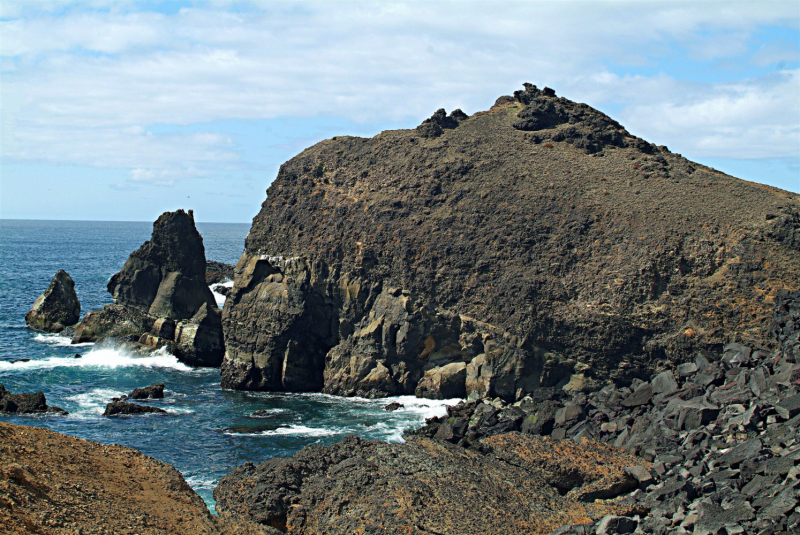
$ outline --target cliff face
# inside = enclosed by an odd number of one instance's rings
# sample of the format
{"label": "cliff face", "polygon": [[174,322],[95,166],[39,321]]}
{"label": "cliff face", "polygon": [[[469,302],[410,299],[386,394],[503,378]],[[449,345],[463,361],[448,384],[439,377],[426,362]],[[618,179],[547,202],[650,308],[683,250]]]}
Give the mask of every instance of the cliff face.
{"label": "cliff face", "polygon": [[777,291],[797,289],[800,278],[800,200],[792,193],[735,179],[630,135],[622,126],[596,110],[528,85],[512,97],[501,97],[490,110],[469,117],[457,110],[448,116],[441,110],[414,130],[386,131],[371,139],[345,137],[322,141],[283,165],[253,223],[223,315],[227,353],[221,370],[224,387],[260,390],[320,390],[337,394],[381,395],[407,393],[443,398],[445,391],[514,399],[541,386],[591,387],[608,379],[624,382],[648,375],[669,360],[679,361],[734,340],[756,345],[764,339]]}

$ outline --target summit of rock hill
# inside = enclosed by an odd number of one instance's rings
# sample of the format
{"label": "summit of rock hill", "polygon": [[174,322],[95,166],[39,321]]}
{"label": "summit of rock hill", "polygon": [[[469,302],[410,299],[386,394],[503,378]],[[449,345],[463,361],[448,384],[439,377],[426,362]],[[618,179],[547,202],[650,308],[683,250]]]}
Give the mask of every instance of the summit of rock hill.
{"label": "summit of rock hill", "polygon": [[327,392],[336,394],[374,396],[413,393],[430,397],[488,396],[514,399],[545,385],[585,390],[611,380],[624,383],[674,362],[738,341],[756,346],[765,342],[775,296],[800,285],[800,195],[731,177],[629,134],[622,125],[597,110],[526,83],[525,89],[501,98],[489,110],[471,115],[440,110],[414,130],[385,131],[370,139],[345,136],[322,141],[284,163],[252,225],[223,314],[227,352],[222,368],[223,386],[238,389]]}

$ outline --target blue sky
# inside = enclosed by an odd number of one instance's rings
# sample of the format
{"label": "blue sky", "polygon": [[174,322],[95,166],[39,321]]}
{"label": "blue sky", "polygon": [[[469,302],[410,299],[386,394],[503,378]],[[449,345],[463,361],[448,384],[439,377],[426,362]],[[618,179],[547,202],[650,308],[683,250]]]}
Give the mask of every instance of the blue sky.
{"label": "blue sky", "polygon": [[370,136],[387,129],[413,127],[440,107],[473,113],[488,108],[499,95],[512,93],[524,81],[555,88],[560,95],[595,106],[621,122],[632,133],[738,177],[800,192],[800,5],[797,1],[723,2],[564,2],[413,2],[227,2],[3,1],[0,5],[0,218],[152,220],[165,210],[191,207],[200,221],[250,222],[282,162],[319,140],[342,134]]}

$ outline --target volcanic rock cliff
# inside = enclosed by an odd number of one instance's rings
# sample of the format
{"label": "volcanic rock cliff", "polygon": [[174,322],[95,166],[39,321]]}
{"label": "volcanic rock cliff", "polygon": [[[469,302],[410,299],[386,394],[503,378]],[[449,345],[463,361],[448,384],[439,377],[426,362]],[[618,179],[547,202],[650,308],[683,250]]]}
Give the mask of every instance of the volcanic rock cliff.
{"label": "volcanic rock cliff", "polygon": [[252,225],[223,314],[227,353],[222,366],[222,386],[239,389],[325,392],[348,395],[498,396],[511,401],[544,385],[588,390],[610,380],[627,385],[635,377],[648,378],[652,371],[734,341],[757,345],[764,339],[778,291],[797,289],[800,282],[800,198],[796,194],[730,177],[631,135],[619,124],[598,111],[527,84],[524,90],[498,100],[490,110],[472,115],[440,110],[414,130],[385,131],[373,138],[338,137],[318,143],[283,165]]}
{"label": "volcanic rock cliff", "polygon": [[87,314],[77,328],[73,343],[101,340],[107,337],[130,341],[151,348],[167,345],[179,359],[193,366],[219,366],[224,353],[224,345],[220,312],[217,308],[215,298],[206,283],[206,262],[203,241],[195,226],[193,212],[180,210],[162,214],[154,223],[151,239],[131,254],[122,269],[110,279],[107,288],[115,303]]}

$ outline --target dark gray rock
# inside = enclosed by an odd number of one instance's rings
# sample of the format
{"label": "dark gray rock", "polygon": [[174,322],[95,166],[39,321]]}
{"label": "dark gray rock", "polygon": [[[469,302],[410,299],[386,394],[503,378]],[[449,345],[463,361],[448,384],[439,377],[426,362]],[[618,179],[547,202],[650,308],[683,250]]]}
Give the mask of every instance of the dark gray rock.
{"label": "dark gray rock", "polygon": [[108,403],[102,416],[111,416],[138,415],[151,413],[158,414],[164,414],[168,411],[166,411],[157,407],[141,405],[122,401],[113,401]]}
{"label": "dark gray rock", "polygon": [[622,401],[622,405],[629,408],[632,408],[647,404],[652,400],[654,393],[653,386],[649,383],[643,383],[629,396],[624,400]]}
{"label": "dark gray rock", "polygon": [[161,383],[156,384],[141,388],[135,388],[128,396],[129,398],[138,400],[147,399],[159,399],[164,397],[165,384]]}
{"label": "dark gray rock", "polygon": [[47,405],[46,398],[42,392],[30,393],[13,394],[6,390],[4,386],[0,384],[0,413],[26,414],[49,413],[60,415],[67,415],[68,413],[61,408]]}
{"label": "dark gray rock", "polygon": [[63,331],[66,327],[77,324],[80,320],[81,306],[74,288],[74,281],[66,271],[60,269],[55,275],[44,293],[37,298],[32,307],[25,317],[26,324],[33,330],[56,333]]}

